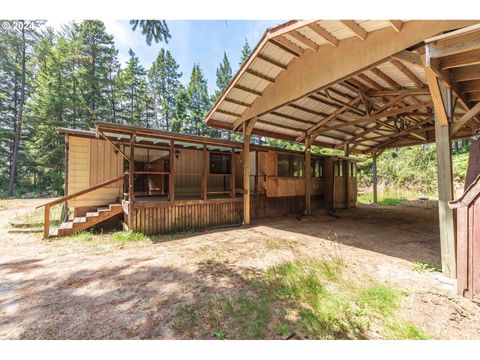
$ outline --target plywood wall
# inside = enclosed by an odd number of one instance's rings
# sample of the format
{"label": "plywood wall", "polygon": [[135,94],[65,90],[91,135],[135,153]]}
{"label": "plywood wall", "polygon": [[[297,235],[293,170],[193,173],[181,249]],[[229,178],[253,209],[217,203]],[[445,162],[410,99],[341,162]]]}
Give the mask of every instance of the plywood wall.
{"label": "plywood wall", "polygon": [[[123,158],[120,153],[116,154],[113,147],[104,140],[69,136],[68,161],[68,195],[85,189],[102,182],[121,175],[123,168]],[[123,185],[121,181],[108,186],[83,195],[78,198],[70,200],[68,203],[70,207],[99,206],[107,204],[116,201],[117,197],[121,197]]]}

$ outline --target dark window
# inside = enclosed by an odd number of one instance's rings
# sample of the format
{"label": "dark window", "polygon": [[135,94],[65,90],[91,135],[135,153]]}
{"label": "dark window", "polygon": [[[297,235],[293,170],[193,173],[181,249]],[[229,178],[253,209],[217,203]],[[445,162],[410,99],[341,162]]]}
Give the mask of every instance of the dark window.
{"label": "dark window", "polygon": [[210,156],[210,173],[213,174],[230,174],[231,172],[231,155],[229,154],[221,154],[211,153]]}
{"label": "dark window", "polygon": [[334,176],[338,177],[342,177],[343,175],[343,161],[341,160],[337,161],[336,160],[334,167]]}
{"label": "dark window", "polygon": [[278,154],[277,161],[277,173],[279,177],[302,177],[303,173],[304,161],[302,157],[286,154]]}
{"label": "dark window", "polygon": [[312,159],[311,162],[312,171],[311,176],[320,178],[324,176],[324,159],[322,158],[320,159]]}

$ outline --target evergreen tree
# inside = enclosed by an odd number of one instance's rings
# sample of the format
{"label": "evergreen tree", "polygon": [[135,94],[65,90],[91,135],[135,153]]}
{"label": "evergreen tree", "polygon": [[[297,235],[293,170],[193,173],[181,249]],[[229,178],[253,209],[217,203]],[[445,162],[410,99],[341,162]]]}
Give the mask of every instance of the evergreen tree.
{"label": "evergreen tree", "polygon": [[229,62],[226,52],[224,52],[224,56],[222,61],[216,71],[216,84],[218,88],[216,92],[216,96],[215,96],[217,99],[226,88],[229,84],[232,78],[232,69]]}
{"label": "evergreen tree", "polygon": [[197,135],[208,135],[208,129],[204,121],[204,118],[210,107],[210,99],[208,93],[207,82],[199,65],[194,63],[189,84],[187,88],[187,112],[186,121],[184,128],[186,132]]}
{"label": "evergreen tree", "polygon": [[155,122],[154,127],[168,131],[171,129],[171,122],[173,118],[176,105],[175,98],[179,90],[180,80],[182,73],[178,71],[179,66],[169,51],[162,48],[148,73],[148,84],[149,92],[152,97],[155,116]]}
{"label": "evergreen tree", "polygon": [[153,39],[157,43],[163,41],[168,44],[168,40],[171,36],[167,25],[165,20],[130,20],[130,24],[134,32],[138,26],[142,30],[142,34],[146,36],[146,43],[150,46]]}
{"label": "evergreen tree", "polygon": [[242,67],[249,57],[251,55],[252,51],[246,38],[243,46],[241,50],[241,58],[239,64],[240,67]]}
{"label": "evergreen tree", "polygon": [[79,26],[79,36],[80,40],[79,53],[81,57],[82,64],[79,70],[79,82],[84,100],[87,106],[87,113],[82,115],[84,127],[91,127],[96,120],[109,120],[111,112],[111,105],[108,100],[108,93],[112,86],[112,80],[109,76],[109,72],[117,52],[114,46],[113,37],[106,33],[105,25],[101,21],[91,20],[85,20]]}
{"label": "evergreen tree", "polygon": [[146,114],[147,103],[146,82],[146,72],[135,53],[130,48],[129,52],[130,58],[125,69],[122,69],[119,74],[116,85],[119,91],[120,106],[119,119],[121,119],[123,123],[138,126],[149,126]]}

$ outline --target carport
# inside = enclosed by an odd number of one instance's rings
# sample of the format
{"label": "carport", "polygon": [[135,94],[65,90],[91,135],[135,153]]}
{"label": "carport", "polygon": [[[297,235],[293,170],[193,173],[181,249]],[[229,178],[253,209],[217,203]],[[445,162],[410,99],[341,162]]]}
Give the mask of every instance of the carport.
{"label": "carport", "polygon": [[[441,256],[443,274],[456,278],[455,235],[454,215],[447,203],[453,199],[451,140],[470,137],[478,127],[480,107],[479,65],[480,61],[480,20],[472,21],[329,20],[292,21],[267,30],[249,58],[211,109],[206,118],[207,125],[241,132],[244,136],[244,154],[248,154],[251,134],[304,143],[307,164],[312,145],[342,150],[346,156],[355,153],[371,155],[374,160],[374,196],[376,201],[376,158],[389,148],[436,142],[437,148],[438,189]],[[244,220],[248,225],[250,218],[250,186],[247,180],[244,191]],[[311,212],[311,190],[306,182],[306,214]],[[310,170],[306,165],[306,177]],[[476,167],[470,166],[470,174]]]}

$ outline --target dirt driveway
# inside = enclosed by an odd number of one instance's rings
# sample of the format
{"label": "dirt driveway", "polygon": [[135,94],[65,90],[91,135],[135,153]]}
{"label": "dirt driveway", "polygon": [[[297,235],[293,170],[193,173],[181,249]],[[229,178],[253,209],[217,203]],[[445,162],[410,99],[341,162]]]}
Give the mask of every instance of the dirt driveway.
{"label": "dirt driveway", "polygon": [[42,201],[32,200],[0,206],[1,231],[0,236],[0,339],[100,339],[151,338],[172,339],[183,338],[173,330],[172,323],[179,305],[193,303],[213,294],[229,296],[242,290],[242,275],[255,273],[282,262],[298,258],[327,256],[332,254],[341,255],[355,272],[369,274],[377,279],[402,288],[408,292],[401,314],[436,338],[480,338],[480,307],[456,295],[454,286],[436,272],[418,272],[411,262],[439,263],[437,209],[406,206],[398,207],[363,207],[340,213],[338,218],[319,213],[299,221],[293,217],[270,219],[255,223],[249,228],[236,228],[179,236],[154,238],[150,240],[123,244],[116,243],[107,235],[96,235],[88,241],[80,239],[42,240],[40,234],[11,234],[6,231],[8,220],[17,211],[24,211]]}

